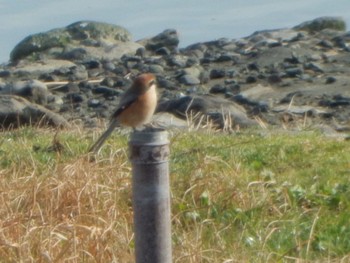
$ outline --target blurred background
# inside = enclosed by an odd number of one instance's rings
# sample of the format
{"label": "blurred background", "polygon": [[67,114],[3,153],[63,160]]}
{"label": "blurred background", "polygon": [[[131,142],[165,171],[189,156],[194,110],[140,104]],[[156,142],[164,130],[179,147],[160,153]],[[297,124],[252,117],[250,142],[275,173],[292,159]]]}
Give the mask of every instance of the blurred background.
{"label": "blurred background", "polygon": [[177,1],[161,0],[146,1],[128,0],[62,0],[58,1],[46,0],[0,0],[0,63],[8,61],[10,52],[16,44],[28,35],[66,26],[74,22],[82,20],[92,20],[120,25],[128,29],[136,40],[147,37],[151,37],[169,28],[175,28],[180,34],[180,48],[199,42],[208,41],[223,37],[234,39],[247,36],[258,30],[292,27],[302,22],[322,16],[343,16],[348,26],[350,22],[350,0],[295,0],[291,1],[269,0],[221,0],[217,1],[207,0],[181,0]]}

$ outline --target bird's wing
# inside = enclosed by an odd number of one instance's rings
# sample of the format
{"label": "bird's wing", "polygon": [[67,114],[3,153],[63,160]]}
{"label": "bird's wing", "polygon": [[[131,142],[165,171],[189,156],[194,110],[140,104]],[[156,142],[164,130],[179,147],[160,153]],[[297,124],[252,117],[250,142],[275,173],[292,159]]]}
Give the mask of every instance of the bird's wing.
{"label": "bird's wing", "polygon": [[119,116],[120,113],[122,112],[136,101],[138,98],[134,90],[130,89],[128,90],[127,90],[121,99],[121,100],[118,107],[115,111],[111,116],[111,119],[113,119]]}

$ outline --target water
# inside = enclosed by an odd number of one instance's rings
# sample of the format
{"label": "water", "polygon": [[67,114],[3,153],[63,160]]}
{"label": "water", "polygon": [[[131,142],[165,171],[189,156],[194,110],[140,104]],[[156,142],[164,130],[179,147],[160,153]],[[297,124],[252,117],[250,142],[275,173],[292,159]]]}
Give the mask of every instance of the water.
{"label": "water", "polygon": [[0,62],[8,61],[10,52],[17,43],[30,34],[37,33],[64,26],[80,20],[92,20],[121,25],[129,30],[133,35],[135,40],[155,35],[168,28],[176,28],[180,35],[180,46],[184,47],[194,43],[213,40],[221,37],[234,38],[244,37],[258,30],[292,27],[302,22],[322,16],[342,16],[350,26],[350,0],[344,0],[220,0],[216,1],[208,0],[180,0],[176,1],[160,0],[148,1],[126,0],[62,0],[58,1],[50,0],[0,0]]}

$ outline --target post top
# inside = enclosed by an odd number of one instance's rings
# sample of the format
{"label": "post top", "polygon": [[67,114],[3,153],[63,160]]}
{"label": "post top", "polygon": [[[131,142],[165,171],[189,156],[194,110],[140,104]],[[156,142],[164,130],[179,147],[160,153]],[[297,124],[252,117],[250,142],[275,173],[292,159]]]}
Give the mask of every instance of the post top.
{"label": "post top", "polygon": [[159,128],[145,128],[147,129],[139,130],[141,131],[136,130],[131,134],[130,141],[131,144],[167,144],[168,142],[168,133],[165,129]]}

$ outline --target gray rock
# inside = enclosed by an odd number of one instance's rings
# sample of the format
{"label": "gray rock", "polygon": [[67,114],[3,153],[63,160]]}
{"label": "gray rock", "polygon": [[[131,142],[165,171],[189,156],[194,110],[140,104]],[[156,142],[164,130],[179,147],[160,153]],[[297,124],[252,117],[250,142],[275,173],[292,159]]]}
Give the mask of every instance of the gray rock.
{"label": "gray rock", "polygon": [[89,75],[84,65],[76,65],[78,66],[74,66],[70,68],[69,67],[69,72],[66,72],[65,74],[68,78],[69,81],[76,81],[87,80],[89,77]]}
{"label": "gray rock", "polygon": [[145,46],[147,50],[155,51],[165,47],[171,51],[175,51],[176,50],[179,43],[179,39],[177,31],[174,29],[168,29],[166,30],[152,38],[140,40],[137,42]]}
{"label": "gray rock", "polygon": [[210,72],[210,79],[214,79],[223,78],[226,76],[226,71],[223,69],[212,69]]}
{"label": "gray rock", "polygon": [[80,91],[79,86],[77,83],[71,82],[69,83],[67,83],[67,84],[55,87],[54,90],[56,92],[67,93],[78,92]]}
{"label": "gray rock", "polygon": [[39,59],[38,54],[47,56],[50,58],[63,58],[73,60],[78,60],[86,58],[120,58],[123,54],[130,53],[135,53],[141,46],[131,41],[131,34],[125,29],[119,26],[105,23],[90,21],[80,21],[63,28],[54,29],[43,33],[34,34],[27,37],[15,46],[10,55],[11,61],[17,61],[29,57],[35,60]]}
{"label": "gray rock", "polygon": [[214,86],[210,88],[209,92],[212,94],[225,94],[227,92],[227,88],[223,85],[218,84],[214,85]]}
{"label": "gray rock", "polygon": [[5,95],[16,95],[27,98],[27,99],[38,104],[45,105],[47,104],[47,98],[50,93],[47,88],[46,84],[38,80],[29,80],[27,81],[14,81],[16,82],[6,84],[1,90],[0,88],[0,94]]}
{"label": "gray rock", "polygon": [[23,76],[30,78],[39,78],[39,76],[47,75],[54,76],[60,76],[65,75],[69,72],[71,68],[78,66],[75,63],[64,60],[48,59],[44,61],[29,62],[24,60],[18,65],[14,68],[12,72],[14,76],[22,77]]}
{"label": "gray rock", "polygon": [[187,57],[185,56],[177,55],[173,55],[175,56],[170,56],[170,57],[167,61],[167,62],[169,66],[173,66],[183,68],[186,66],[187,62]]}
{"label": "gray rock", "polygon": [[68,93],[65,98],[71,103],[74,104],[76,103],[80,103],[84,101],[85,100],[84,96],[78,93]]}
{"label": "gray rock", "polygon": [[171,54],[171,50],[166,47],[161,47],[159,48],[154,51],[156,53],[154,54],[165,56],[167,56]]}
{"label": "gray rock", "polygon": [[34,104],[23,98],[18,96],[12,95],[0,95],[0,126],[2,129],[15,128],[25,125],[43,126],[50,125],[48,126],[61,127],[66,128],[70,126],[68,122],[61,116],[39,105]]}
{"label": "gray rock", "polygon": [[0,78],[7,78],[11,76],[11,72],[8,70],[0,70]]}
{"label": "gray rock", "polygon": [[257,85],[253,87],[252,87],[241,92],[233,97],[232,99],[238,103],[243,105],[252,107],[256,107],[263,111],[270,107],[273,102],[272,102],[270,98],[273,97],[274,92],[276,91],[272,88],[268,86]]}
{"label": "gray rock", "polygon": [[335,77],[331,76],[327,77],[327,78],[325,82],[327,84],[332,84],[336,82],[337,80]]}
{"label": "gray rock", "polygon": [[90,99],[88,102],[88,107],[94,108],[98,107],[102,105],[100,101],[101,100],[95,99]]}
{"label": "gray rock", "polygon": [[306,63],[305,65],[305,69],[309,69],[315,71],[313,72],[323,73],[324,71],[322,65],[319,63],[313,62],[309,62],[311,63]]}
{"label": "gray rock", "polygon": [[87,58],[88,54],[88,53],[84,48],[78,47],[76,48],[74,48],[63,50],[62,54],[59,55],[60,58],[67,60],[83,60]]}
{"label": "gray rock", "polygon": [[[171,113],[180,118],[185,119],[190,118],[197,121],[207,120],[206,117],[213,121],[219,128],[233,128],[237,126],[244,127],[248,127],[256,124],[256,122],[248,117],[244,109],[240,106],[233,102],[210,95],[206,95],[202,96],[186,96],[176,99],[160,102],[156,112],[166,112]],[[231,127],[227,127],[228,123]]]}
{"label": "gray rock", "polygon": [[117,89],[111,88],[104,86],[97,86],[92,89],[92,92],[96,94],[100,94],[107,97],[112,96],[119,96],[121,93],[121,91]]}
{"label": "gray rock", "polygon": [[185,74],[190,75],[191,75],[197,78],[200,78],[203,68],[200,66],[192,66],[194,67],[190,67],[184,68],[181,72],[183,73],[181,74],[187,75]]}
{"label": "gray rock", "polygon": [[291,68],[287,68],[285,71],[288,77],[295,77],[299,76],[303,74],[303,69],[298,67],[293,67]]}
{"label": "gray rock", "polygon": [[345,31],[346,29],[346,24],[343,18],[339,17],[321,17],[313,20],[304,22],[294,27],[293,29],[298,30],[304,30],[310,32],[316,32],[321,31],[325,29],[332,29],[340,31]]}
{"label": "gray rock", "polygon": [[184,75],[183,75],[179,78],[179,82],[185,85],[189,85],[189,86],[193,85],[197,85],[200,84],[200,80],[196,77],[192,75],[186,74]]}
{"label": "gray rock", "polygon": [[184,129],[188,128],[188,123],[186,120],[178,118],[172,114],[167,113],[163,112],[164,113],[158,113],[153,116],[152,123],[154,123],[158,126],[169,128],[173,128]]}
{"label": "gray rock", "polygon": [[149,72],[156,74],[162,74],[164,72],[164,68],[160,65],[152,64],[154,65],[149,65]]}
{"label": "gray rock", "polygon": [[249,75],[248,77],[247,75],[246,82],[248,84],[256,83],[258,81],[257,77],[253,75]]}
{"label": "gray rock", "polygon": [[273,108],[272,107],[272,111],[277,112],[285,112],[302,115],[306,114],[315,115],[326,114],[329,112],[323,108],[319,108],[311,106],[305,105],[301,106],[287,105],[280,105]]}

